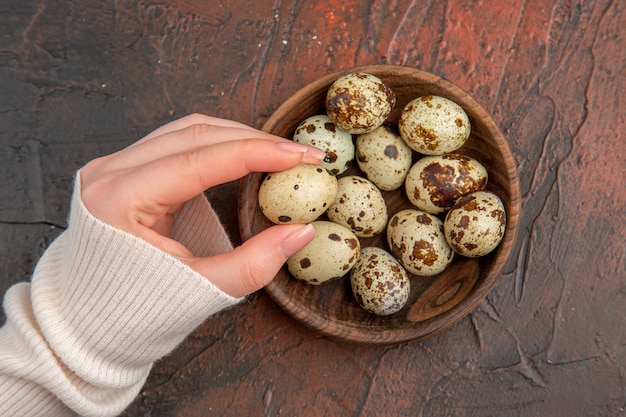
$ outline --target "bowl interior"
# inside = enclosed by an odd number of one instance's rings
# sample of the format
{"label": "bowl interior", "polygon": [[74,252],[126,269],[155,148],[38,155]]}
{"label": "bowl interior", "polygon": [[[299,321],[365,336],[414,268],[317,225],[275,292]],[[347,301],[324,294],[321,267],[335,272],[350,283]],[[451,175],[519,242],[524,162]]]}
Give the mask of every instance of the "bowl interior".
{"label": "bowl interior", "polygon": [[[396,95],[396,105],[388,121],[396,124],[403,107],[414,98],[425,95],[439,95],[450,99],[461,105],[468,114],[472,127],[470,138],[458,152],[474,157],[487,168],[489,176],[487,188],[501,198],[507,211],[507,228],[503,239],[497,249],[484,257],[471,259],[456,255],[451,266],[439,275],[432,277],[411,276],[411,294],[405,307],[393,316],[379,317],[369,313],[359,306],[352,294],[348,277],[319,286],[312,286],[292,278],[285,266],[265,290],[289,315],[324,334],[353,342],[378,344],[399,343],[424,337],[448,327],[466,315],[480,303],[497,281],[515,243],[520,209],[519,184],[515,163],[503,134],[487,112],[469,95],[457,86],[433,74],[409,67],[381,65],[346,69],[324,77],[304,87],[279,107],[264,125],[263,130],[290,139],[298,124],[307,117],[326,113],[324,104],[327,89],[335,79],[344,74],[357,71],[366,72],[377,76],[390,86]],[[271,226],[258,207],[258,190],[265,174],[253,173],[242,179],[239,196],[239,214],[241,235],[244,240]],[[402,188],[383,193],[390,216],[401,209],[412,207]],[[389,250],[384,233],[373,238],[360,238],[362,247],[377,246]],[[360,174],[356,163],[345,175]],[[414,162],[420,158],[420,154],[414,154]]]}

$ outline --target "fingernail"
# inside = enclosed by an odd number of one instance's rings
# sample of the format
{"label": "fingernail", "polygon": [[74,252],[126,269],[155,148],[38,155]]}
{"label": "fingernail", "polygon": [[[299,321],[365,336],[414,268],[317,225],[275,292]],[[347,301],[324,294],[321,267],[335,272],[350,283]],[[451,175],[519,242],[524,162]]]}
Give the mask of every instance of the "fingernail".
{"label": "fingernail", "polygon": [[283,149],[293,152],[298,152],[303,154],[302,162],[312,164],[318,164],[325,158],[326,154],[323,150],[312,146],[302,144],[295,142],[277,142],[277,145]]}
{"label": "fingernail", "polygon": [[308,224],[293,232],[286,237],[281,244],[280,249],[286,259],[291,256],[307,245],[315,236],[315,228],[310,224]]}

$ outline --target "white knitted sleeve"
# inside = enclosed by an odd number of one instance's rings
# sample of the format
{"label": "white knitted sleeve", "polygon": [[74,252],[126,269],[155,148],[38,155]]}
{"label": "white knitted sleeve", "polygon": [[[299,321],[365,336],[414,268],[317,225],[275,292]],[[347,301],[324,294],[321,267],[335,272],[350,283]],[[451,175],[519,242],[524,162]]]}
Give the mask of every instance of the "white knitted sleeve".
{"label": "white knitted sleeve", "polygon": [[[225,294],[203,277],[172,256],[129,234],[101,222],[89,213],[80,200],[80,181],[77,175],[68,229],[52,243],[37,265],[30,283],[18,284],[9,289],[4,300],[7,321],[0,331],[0,416],[66,415],[107,416],[119,414],[135,397],[144,383],[154,362],[170,352],[195,328],[211,315],[240,301]],[[211,255],[232,249],[227,235],[207,201],[201,195],[187,204],[175,220],[174,237],[185,245],[196,255]]]}

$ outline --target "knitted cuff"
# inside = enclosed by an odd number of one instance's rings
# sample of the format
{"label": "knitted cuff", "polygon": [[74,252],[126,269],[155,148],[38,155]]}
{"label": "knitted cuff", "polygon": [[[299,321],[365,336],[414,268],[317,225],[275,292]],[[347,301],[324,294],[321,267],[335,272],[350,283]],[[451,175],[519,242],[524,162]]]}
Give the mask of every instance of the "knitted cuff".
{"label": "knitted cuff", "polygon": [[[144,379],[152,363],[167,354],[207,317],[240,301],[221,291],[207,279],[167,253],[130,234],[105,224],[90,214],[80,199],[80,175],[77,175],[71,208],[69,226],[65,233],[53,243],[37,266],[32,282],[32,297],[34,313],[49,344],[67,367],[90,384],[113,387],[131,386]],[[200,246],[218,242],[218,248],[205,253],[222,252],[230,248],[225,232],[208,204],[196,199],[181,214],[177,220],[194,219],[190,226],[177,227],[177,233],[195,246],[194,251],[201,251]]]}

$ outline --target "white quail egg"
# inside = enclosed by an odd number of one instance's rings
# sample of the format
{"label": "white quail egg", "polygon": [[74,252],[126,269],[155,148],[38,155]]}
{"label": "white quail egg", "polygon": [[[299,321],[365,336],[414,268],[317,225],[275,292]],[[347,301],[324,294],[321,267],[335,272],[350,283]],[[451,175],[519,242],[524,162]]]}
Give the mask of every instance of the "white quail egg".
{"label": "white quail egg", "polygon": [[325,168],[333,175],[338,175],[346,171],[350,166],[354,159],[355,149],[351,134],[337,127],[332,121],[328,115],[316,115],[308,118],[301,122],[294,132],[293,139],[296,142],[306,144],[322,149],[326,152],[326,156],[320,165]]}
{"label": "white quail egg", "polygon": [[311,223],[315,229],[317,235],[309,244],[287,259],[287,267],[290,273],[296,278],[313,285],[318,285],[331,280],[338,279],[347,274],[357,261],[360,251],[360,241],[350,230],[336,223],[327,221],[316,221]]}
{"label": "white quail egg", "polygon": [[444,238],[443,222],[434,215],[415,209],[405,209],[393,215],[389,222],[387,230],[387,240],[392,253],[410,273],[420,276],[431,276],[440,273],[451,263],[454,253]]}
{"label": "white quail egg", "polygon": [[302,164],[281,172],[268,173],[262,182],[259,190],[258,201],[261,212],[271,221],[276,224],[308,223],[316,219],[325,212],[330,204],[334,201],[337,190],[337,179],[324,168],[319,166]]}
{"label": "white quail egg", "polygon": [[366,247],[361,250],[360,255],[350,274],[350,279],[352,291],[358,303],[367,311],[380,316],[386,316],[396,313],[406,304],[410,293],[410,282],[407,272],[393,256],[379,247]]}
{"label": "white quail egg", "polygon": [[405,182],[405,188],[407,196],[412,204],[421,210],[433,214],[439,214],[450,208],[458,198],[471,192],[483,190],[487,184],[488,176],[486,168],[475,159],[465,155],[457,154],[447,154],[439,156],[426,156],[417,161],[410,169]]}
{"label": "white quail egg", "polygon": [[486,255],[497,247],[504,235],[506,226],[506,215],[505,208],[501,200],[493,193],[486,191],[479,191],[461,197],[450,210],[447,214],[444,223],[445,236],[449,244],[455,252],[467,257],[476,257]]}
{"label": "white quail egg", "polygon": [[469,137],[471,129],[469,118],[461,106],[451,100],[438,96],[422,96],[411,101],[403,109],[398,123],[401,136],[412,149],[420,153],[428,155],[440,155],[452,152],[460,148]]}
{"label": "white quail egg", "polygon": [[383,124],[391,112],[395,104],[395,94],[381,79],[373,75],[365,73],[351,73],[340,77],[328,88],[326,99],[326,111],[329,116],[338,127],[353,134],[361,134],[370,131]]}
{"label": "white quail egg", "polygon": [[343,177],[338,180],[338,185],[335,199],[330,205],[326,212],[329,219],[350,229],[357,237],[371,237],[382,232],[387,224],[388,217],[386,203],[380,191],[373,183],[362,177],[353,175]]}
{"label": "white quail egg", "polygon": [[396,129],[391,124],[386,124],[367,133],[359,135],[356,139],[356,155],[357,163],[364,176],[375,184],[380,190],[391,191],[401,187],[412,163],[412,151],[402,139]]}

